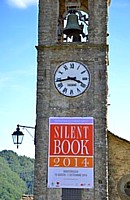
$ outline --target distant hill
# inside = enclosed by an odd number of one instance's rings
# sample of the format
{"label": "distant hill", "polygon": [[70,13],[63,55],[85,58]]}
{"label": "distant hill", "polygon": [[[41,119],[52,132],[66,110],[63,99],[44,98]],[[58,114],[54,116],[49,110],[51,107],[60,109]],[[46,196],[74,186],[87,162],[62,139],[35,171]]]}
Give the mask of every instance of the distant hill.
{"label": "distant hill", "polygon": [[22,196],[24,194],[29,194],[27,195],[33,194],[33,188],[34,180],[33,182],[34,174],[34,159],[29,158],[25,156],[18,156],[15,152],[8,150],[4,150],[0,152],[0,200],[19,200]]}

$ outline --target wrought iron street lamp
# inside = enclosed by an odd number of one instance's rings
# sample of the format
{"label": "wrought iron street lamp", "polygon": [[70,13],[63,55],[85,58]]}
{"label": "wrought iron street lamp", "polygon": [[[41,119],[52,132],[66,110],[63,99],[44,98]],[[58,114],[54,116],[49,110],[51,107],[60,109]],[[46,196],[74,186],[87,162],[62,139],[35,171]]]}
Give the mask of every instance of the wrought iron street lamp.
{"label": "wrought iron street lamp", "polygon": [[17,149],[21,143],[22,144],[23,139],[24,135],[22,132],[21,130],[20,132],[20,127],[26,128],[27,132],[33,137],[27,129],[28,128],[35,129],[35,127],[27,126],[23,126],[18,124],[16,130],[17,131],[14,131],[12,135],[13,141],[13,143],[17,145]]}
{"label": "wrought iron street lamp", "polygon": [[17,125],[16,131],[14,131],[12,135],[14,145],[15,144],[17,144],[17,149],[19,145],[22,144],[23,139],[24,135],[20,130],[19,125]]}

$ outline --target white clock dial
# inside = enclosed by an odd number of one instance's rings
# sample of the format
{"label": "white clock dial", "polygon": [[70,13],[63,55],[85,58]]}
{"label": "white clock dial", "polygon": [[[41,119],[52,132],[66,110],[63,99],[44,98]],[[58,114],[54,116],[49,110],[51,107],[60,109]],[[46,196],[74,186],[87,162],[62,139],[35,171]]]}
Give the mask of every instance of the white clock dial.
{"label": "white clock dial", "polygon": [[56,70],[54,76],[54,83],[56,88],[62,95],[70,97],[73,97],[81,95],[82,93],[86,91],[90,84],[90,74],[88,69],[87,66],[79,62],[69,61],[71,62],[66,62],[61,64]]}

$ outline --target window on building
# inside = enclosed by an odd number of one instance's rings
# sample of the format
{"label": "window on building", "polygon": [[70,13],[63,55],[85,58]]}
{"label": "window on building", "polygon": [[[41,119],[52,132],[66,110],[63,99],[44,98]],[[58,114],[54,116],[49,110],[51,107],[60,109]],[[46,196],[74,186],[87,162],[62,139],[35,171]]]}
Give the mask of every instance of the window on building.
{"label": "window on building", "polygon": [[81,200],[81,191],[83,190],[79,189],[75,189],[73,188],[67,189],[69,188],[65,188],[63,189],[62,190],[62,200]]}

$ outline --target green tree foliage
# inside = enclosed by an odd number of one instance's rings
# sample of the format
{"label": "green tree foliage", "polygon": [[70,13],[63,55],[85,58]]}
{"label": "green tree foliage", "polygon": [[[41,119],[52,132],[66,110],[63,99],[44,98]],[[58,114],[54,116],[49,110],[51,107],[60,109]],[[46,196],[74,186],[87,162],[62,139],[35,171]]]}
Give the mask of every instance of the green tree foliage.
{"label": "green tree foliage", "polygon": [[0,152],[0,200],[16,200],[21,198],[22,194],[33,194],[33,184],[34,164],[34,159],[29,158],[25,156],[19,156],[14,152],[5,150]]}
{"label": "green tree foliage", "polygon": [[4,158],[0,157],[0,200],[16,200],[21,198],[21,194],[23,194],[26,189],[26,183],[21,179],[20,178],[17,173],[13,172],[9,167],[8,163],[7,162]]}

